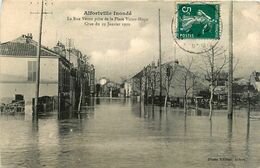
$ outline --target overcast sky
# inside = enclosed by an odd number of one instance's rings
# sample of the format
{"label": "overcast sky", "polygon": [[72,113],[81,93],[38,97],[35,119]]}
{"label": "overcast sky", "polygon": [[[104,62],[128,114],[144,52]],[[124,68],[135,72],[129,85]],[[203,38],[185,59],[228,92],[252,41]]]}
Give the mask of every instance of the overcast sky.
{"label": "overcast sky", "polygon": [[[158,7],[161,11],[162,43],[163,62],[175,59],[183,60],[187,56],[191,55],[176,46],[176,56],[174,56],[174,41],[171,32],[171,22],[173,18],[175,9],[174,2],[105,2],[57,0],[48,0],[46,10],[53,12],[53,14],[44,16],[42,44],[51,48],[59,41],[66,43],[66,38],[72,38],[76,48],[80,49],[84,54],[92,56],[90,62],[96,66],[97,77],[107,77],[113,80],[119,81],[121,77],[130,77],[139,71],[146,65],[158,59]],[[238,66],[234,76],[246,76],[254,70],[260,71],[260,9],[260,2],[234,2],[234,50],[235,61],[239,60]],[[3,0],[1,8],[1,20],[0,39],[2,43],[14,39],[22,34],[32,33],[36,41],[38,39],[39,15],[29,13],[39,11],[39,7],[38,0]],[[138,17],[147,18],[148,22],[134,22],[128,27],[93,27],[84,25],[84,21],[67,21],[67,17],[77,16],[80,17],[84,16],[84,11],[132,11],[132,17]],[[221,1],[221,19],[223,27],[222,34],[219,44],[228,50],[228,35],[229,23],[228,16],[229,2]],[[199,58],[199,55],[192,56]],[[50,2],[54,2],[52,6]]]}

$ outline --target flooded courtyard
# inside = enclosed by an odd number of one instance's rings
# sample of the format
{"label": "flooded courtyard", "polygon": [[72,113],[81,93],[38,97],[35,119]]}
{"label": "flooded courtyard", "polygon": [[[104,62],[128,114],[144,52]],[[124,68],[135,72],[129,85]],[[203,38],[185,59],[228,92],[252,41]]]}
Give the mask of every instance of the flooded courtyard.
{"label": "flooded courtyard", "polygon": [[[154,168],[209,167],[227,167],[225,168],[233,167],[260,168],[260,136],[259,132],[260,124],[260,120],[251,120],[249,129],[247,126],[247,111],[234,111],[234,117],[233,122],[228,121],[226,112],[215,112],[210,123],[207,114],[198,115],[193,112],[189,112],[185,118],[182,109],[176,109],[168,108],[166,112],[162,107],[161,113],[157,106],[153,112],[151,107],[145,107],[140,103],[131,101],[130,99],[101,99],[95,106],[89,107],[82,111],[80,115],[72,114],[68,112],[60,115],[54,112],[44,116],[40,116],[38,122],[33,121],[30,112],[26,112],[25,115],[6,115],[2,114],[0,117],[0,157],[0,167],[6,168],[27,167],[72,167],[105,168]],[[259,113],[255,113],[252,115],[259,115]]]}

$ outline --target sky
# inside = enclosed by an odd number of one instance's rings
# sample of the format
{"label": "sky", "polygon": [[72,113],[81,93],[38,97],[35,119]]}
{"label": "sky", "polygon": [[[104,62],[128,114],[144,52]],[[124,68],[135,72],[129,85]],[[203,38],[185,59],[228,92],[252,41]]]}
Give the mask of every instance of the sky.
{"label": "sky", "polygon": [[[159,55],[158,32],[158,9],[161,9],[162,63],[176,59],[183,63],[187,57],[195,57],[198,62],[202,60],[199,54],[191,54],[184,51],[176,45],[171,32],[171,25],[172,21],[175,17],[175,2],[171,1],[149,1],[143,2],[131,1],[109,2],[105,1],[63,0],[48,0],[44,10],[47,12],[52,12],[52,14],[44,15],[43,22],[43,27],[42,44],[50,48],[56,45],[57,41],[62,41],[65,45],[68,38],[73,39],[74,46],[90,57],[90,62],[95,65],[97,78],[106,77],[115,81],[120,81],[121,78],[127,78],[132,76],[138,72],[145,66],[153,61],[157,61]],[[253,70],[260,71],[260,2],[250,2],[234,1],[234,32],[234,61],[237,66],[235,73],[235,77],[248,77]],[[39,14],[29,14],[32,12],[39,12],[40,0],[2,0],[0,23],[0,41],[4,42],[12,40],[23,34],[32,33],[35,40],[38,40],[39,24]],[[141,17],[149,20],[144,22],[140,21],[132,22],[130,26],[108,27],[84,26],[85,21],[68,21],[66,17],[84,17],[84,11],[132,11],[131,17],[135,18]],[[220,13],[222,28],[222,33],[218,44],[228,50],[229,28],[229,1],[220,1]]]}

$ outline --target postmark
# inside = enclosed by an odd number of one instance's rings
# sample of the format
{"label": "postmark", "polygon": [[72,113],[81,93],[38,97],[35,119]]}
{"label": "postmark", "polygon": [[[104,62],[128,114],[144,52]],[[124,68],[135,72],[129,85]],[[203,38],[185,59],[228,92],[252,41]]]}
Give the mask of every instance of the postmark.
{"label": "postmark", "polygon": [[176,10],[172,20],[171,29],[174,40],[177,45],[182,49],[187,52],[196,54],[200,54],[206,52],[216,45],[219,41],[221,37],[222,29],[223,28],[221,19],[220,14],[220,4],[213,3],[195,2],[188,3],[176,3]]}

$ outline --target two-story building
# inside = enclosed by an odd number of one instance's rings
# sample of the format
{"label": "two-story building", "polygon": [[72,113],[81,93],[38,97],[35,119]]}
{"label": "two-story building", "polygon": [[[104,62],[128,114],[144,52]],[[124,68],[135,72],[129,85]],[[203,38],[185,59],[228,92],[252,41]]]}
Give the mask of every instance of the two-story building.
{"label": "two-story building", "polygon": [[[182,104],[184,97],[191,99],[194,95],[199,93],[202,89],[202,85],[198,78],[195,78],[193,73],[184,66],[180,65],[178,61],[172,61],[164,63],[161,67],[162,71],[162,99],[167,95],[169,100],[176,102],[176,104]],[[131,87],[133,96],[143,97],[144,99],[148,99],[153,96],[159,98],[160,92],[160,85],[159,66],[155,66],[154,63],[151,65],[149,65],[135,75],[131,79]],[[197,87],[199,81],[201,87]]]}
{"label": "two-story building", "polygon": [[[37,46],[37,42],[33,40],[32,35],[28,34],[29,35],[23,35],[14,40],[10,41],[0,44],[0,102],[5,104],[12,99],[13,99],[16,94],[20,94],[24,96],[25,102],[27,104],[31,104],[32,100],[35,96],[36,80],[36,64]],[[66,104],[71,104],[70,99],[70,71],[71,63],[67,59],[57,52],[53,51],[46,47],[42,46],[41,49],[40,76],[40,91],[39,96],[49,96],[56,97],[56,104],[62,104],[64,108]]]}

